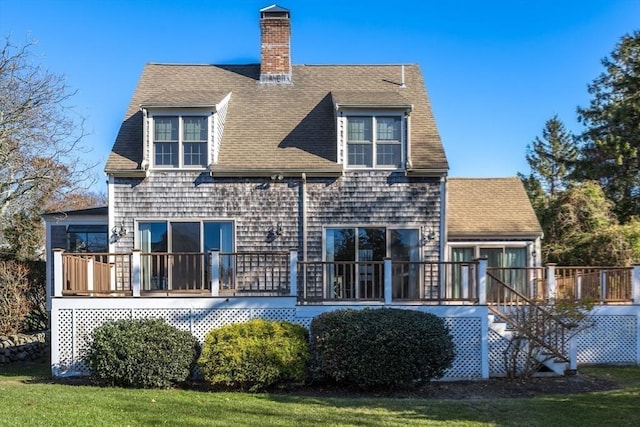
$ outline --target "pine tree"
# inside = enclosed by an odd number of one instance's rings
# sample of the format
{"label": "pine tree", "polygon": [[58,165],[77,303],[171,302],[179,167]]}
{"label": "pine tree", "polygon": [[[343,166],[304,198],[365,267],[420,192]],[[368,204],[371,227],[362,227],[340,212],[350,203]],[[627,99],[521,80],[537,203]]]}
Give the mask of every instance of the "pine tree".
{"label": "pine tree", "polygon": [[527,148],[526,160],[531,170],[531,174],[528,179],[530,187],[535,188],[534,179],[548,196],[554,196],[557,192],[565,189],[570,181],[570,176],[573,170],[577,156],[577,149],[575,138],[566,129],[563,123],[555,115],[546,122],[542,132],[542,137],[537,137]]}
{"label": "pine tree", "polygon": [[635,215],[640,215],[640,30],[630,35],[623,36],[609,57],[602,60],[605,71],[589,85],[589,91],[593,96],[588,107],[578,109],[579,118],[587,129],[582,136],[581,159],[576,170],[578,179],[590,179],[597,180],[603,188],[608,198],[615,203],[614,209],[620,221],[625,222]]}

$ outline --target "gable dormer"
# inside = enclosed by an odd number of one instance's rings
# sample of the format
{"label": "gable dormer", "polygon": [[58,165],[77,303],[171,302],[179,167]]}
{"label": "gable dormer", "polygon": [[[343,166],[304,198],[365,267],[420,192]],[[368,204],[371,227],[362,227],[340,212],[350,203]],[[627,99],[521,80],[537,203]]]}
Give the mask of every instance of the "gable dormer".
{"label": "gable dormer", "polygon": [[403,170],[410,161],[410,114],[413,107],[399,92],[332,92],[334,104],[337,115],[337,160],[347,169],[364,169]]}
{"label": "gable dormer", "polygon": [[[189,169],[194,170],[210,168],[217,160],[220,149],[227,109],[231,94],[193,92],[167,92],[145,102],[140,106],[143,116],[143,170]],[[210,102],[217,99],[221,101]]]}

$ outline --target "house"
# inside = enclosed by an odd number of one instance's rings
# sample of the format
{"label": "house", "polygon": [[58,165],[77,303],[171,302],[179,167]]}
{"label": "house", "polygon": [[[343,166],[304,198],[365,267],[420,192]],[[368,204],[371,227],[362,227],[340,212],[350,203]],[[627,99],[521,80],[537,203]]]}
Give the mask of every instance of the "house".
{"label": "house", "polygon": [[[256,317],[289,320],[308,326],[313,317],[326,311],[350,307],[398,307],[428,311],[444,317],[454,336],[458,355],[446,378],[485,378],[500,367],[490,368],[491,358],[487,294],[499,302],[513,276],[525,297],[531,284],[551,293],[554,280],[545,278],[537,260],[541,231],[521,183],[516,178],[479,180],[447,178],[448,164],[418,65],[292,65],[290,11],[275,5],[260,10],[261,63],[248,65],[146,64],[105,167],[108,178],[109,209],[47,214],[48,250],[52,250],[53,268],[49,269],[52,318],[52,361],[54,376],[87,372],[81,357],[90,330],[110,319],[159,316],[201,338],[212,327]],[[502,269],[487,287],[486,266]],[[638,360],[637,351],[623,357]]]}

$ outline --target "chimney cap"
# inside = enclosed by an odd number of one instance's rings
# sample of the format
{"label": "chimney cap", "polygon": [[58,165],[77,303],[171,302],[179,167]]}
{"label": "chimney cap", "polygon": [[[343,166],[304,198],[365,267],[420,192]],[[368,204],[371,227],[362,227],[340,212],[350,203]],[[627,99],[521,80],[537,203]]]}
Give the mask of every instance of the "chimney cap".
{"label": "chimney cap", "polygon": [[274,4],[264,8],[260,10],[261,14],[261,18],[290,18],[290,11],[287,9]]}

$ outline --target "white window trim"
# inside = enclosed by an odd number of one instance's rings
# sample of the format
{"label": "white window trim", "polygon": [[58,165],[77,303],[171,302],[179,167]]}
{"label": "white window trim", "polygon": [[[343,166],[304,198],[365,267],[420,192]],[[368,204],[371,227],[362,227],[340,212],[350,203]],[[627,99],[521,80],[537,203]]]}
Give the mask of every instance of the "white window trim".
{"label": "white window trim", "polygon": [[[408,142],[407,137],[408,116],[406,111],[382,109],[384,110],[345,110],[340,111],[339,122],[339,129],[343,129],[340,136],[341,140],[339,146],[339,154],[338,159],[343,163],[343,167],[348,170],[385,170],[398,171],[403,170],[406,163]],[[372,117],[372,166],[354,165],[349,165],[348,146],[349,146],[348,135],[348,117]],[[376,164],[377,156],[377,129],[375,117],[399,117],[401,126],[400,131],[400,138],[401,156],[398,166],[383,165],[379,166]]]}
{"label": "white window trim", "polygon": [[[193,108],[195,109],[167,109],[148,111],[148,141],[149,139],[148,162],[151,170],[171,171],[172,170],[206,170],[212,162],[213,130],[214,122],[214,111],[211,109]],[[183,117],[207,117],[207,127],[206,158],[205,165],[184,165],[184,152],[183,127]],[[154,118],[157,117],[178,117],[178,167],[170,165],[156,165],[155,128]]]}

